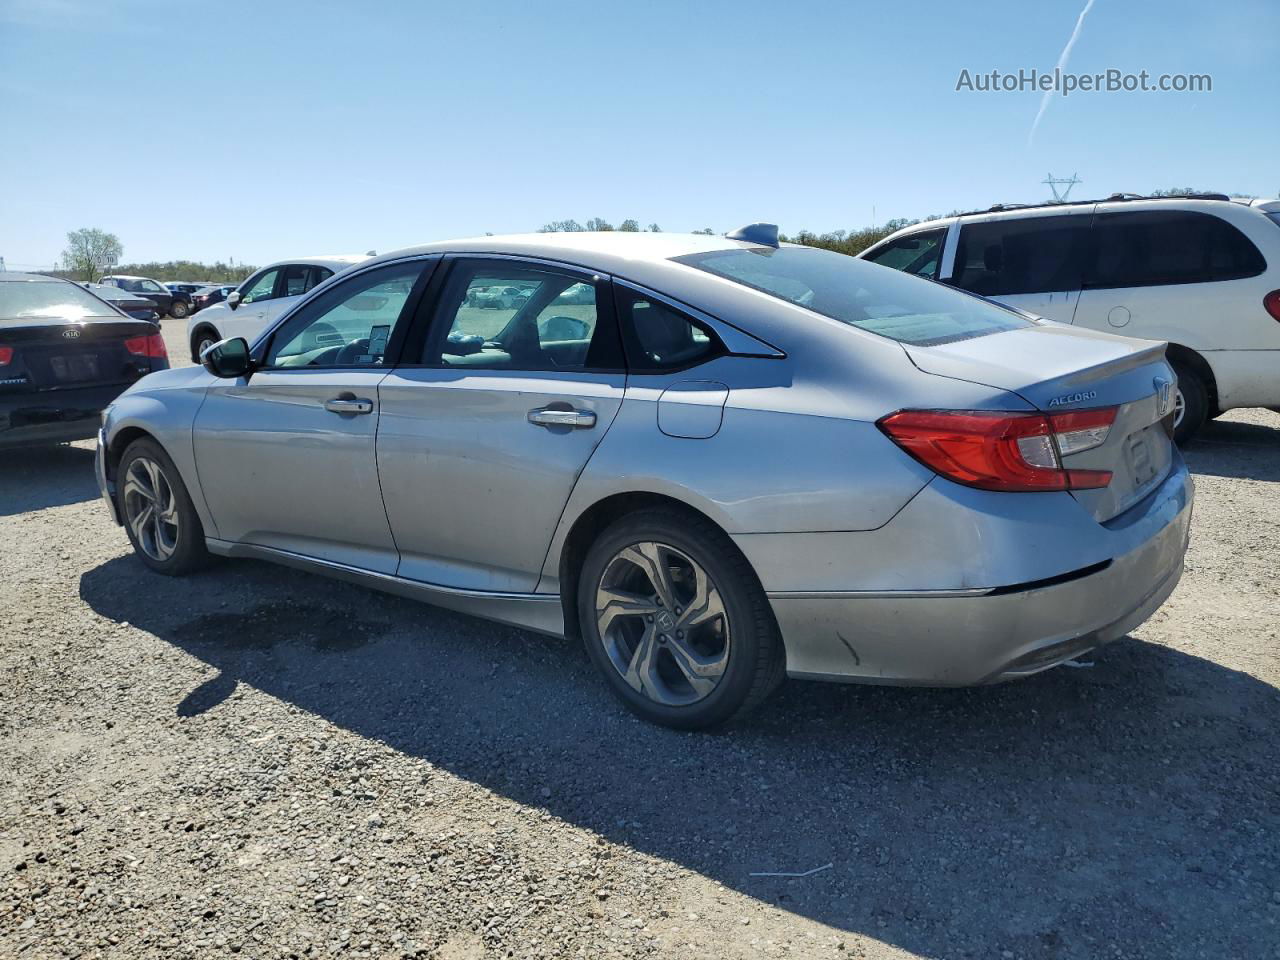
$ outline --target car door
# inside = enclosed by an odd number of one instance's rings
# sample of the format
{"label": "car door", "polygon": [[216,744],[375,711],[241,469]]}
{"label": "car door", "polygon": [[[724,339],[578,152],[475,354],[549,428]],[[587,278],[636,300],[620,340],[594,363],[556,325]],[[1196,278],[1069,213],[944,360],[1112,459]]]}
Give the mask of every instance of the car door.
{"label": "car door", "polygon": [[1069,324],[1073,322],[1081,288],[1083,265],[1086,258],[1092,207],[1042,212],[1030,217],[1003,217],[961,221],[953,270],[948,282],[967,291],[991,298],[1034,315]]}
{"label": "car door", "polygon": [[277,266],[265,269],[241,285],[239,302],[233,307],[229,304],[227,315],[218,319],[220,332],[224,338],[243,337],[252,344],[265,327],[268,304],[275,298],[280,279],[282,268]]}
{"label": "car door", "polygon": [[[401,556],[399,576],[453,588],[510,592],[533,592],[558,520],[577,478],[617,414],[627,381],[607,279],[557,265],[510,257],[450,257],[433,287],[433,308],[406,350],[406,360],[417,350],[417,362],[399,365],[379,386],[380,418],[377,453],[384,502]],[[480,294],[482,289],[530,291],[503,306]]]}
{"label": "car door", "polygon": [[398,557],[382,501],[374,452],[379,420],[378,384],[385,376],[433,262],[431,258],[414,258],[364,270],[306,302],[254,350],[260,366],[247,378],[220,380],[210,387],[193,427],[199,481],[220,539],[257,545],[387,574],[395,573]]}
{"label": "car door", "polygon": [[1099,210],[1093,219],[1092,247],[1076,321],[1080,325],[1133,337],[1166,340],[1201,351],[1252,349],[1277,343],[1275,322],[1260,306],[1262,289],[1248,281],[1266,271],[1266,260],[1252,241],[1233,225],[1216,216],[1200,211],[1157,209],[1151,204]]}

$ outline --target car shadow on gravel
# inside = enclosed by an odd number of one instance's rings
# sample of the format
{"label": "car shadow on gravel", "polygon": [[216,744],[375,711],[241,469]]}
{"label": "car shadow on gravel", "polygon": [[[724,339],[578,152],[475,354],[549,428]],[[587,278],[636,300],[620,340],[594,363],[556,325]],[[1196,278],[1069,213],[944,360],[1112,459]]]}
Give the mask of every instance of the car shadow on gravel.
{"label": "car shadow on gravel", "polygon": [[[1089,669],[1060,669],[1010,685],[968,690],[905,689],[790,683],[752,717],[719,734],[681,734],[636,721],[610,697],[578,646],[260,563],[224,563],[188,581],[148,575],[132,557],[121,557],[83,575],[80,596],[104,618],[134,624],[219,670],[173,707],[178,717],[242,706],[224,701],[239,683],[251,685],[323,719],[639,851],[672,861],[773,906],[929,956],[1099,957],[1248,956],[1277,941],[1280,889],[1279,693],[1246,674],[1157,645],[1127,639],[1093,655]],[[831,866],[800,879],[757,877],[753,873],[806,871]]]}
{"label": "car shadow on gravel", "polygon": [[1183,452],[1192,473],[1264,481],[1280,481],[1280,426],[1223,419],[1207,423],[1193,441],[1184,448]]}
{"label": "car shadow on gravel", "polygon": [[16,448],[0,451],[0,516],[16,515],[90,500],[100,496],[94,472],[94,445],[63,445]]}

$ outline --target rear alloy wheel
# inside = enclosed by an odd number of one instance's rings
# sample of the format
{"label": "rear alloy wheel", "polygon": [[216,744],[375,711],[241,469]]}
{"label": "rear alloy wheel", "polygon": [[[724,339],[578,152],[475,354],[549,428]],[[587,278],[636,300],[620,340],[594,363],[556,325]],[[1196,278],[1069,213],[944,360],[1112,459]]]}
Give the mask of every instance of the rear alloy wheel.
{"label": "rear alloy wheel", "polygon": [[169,315],[175,319],[183,319],[187,317],[190,311],[185,301],[179,300],[174,300],[170,306]]}
{"label": "rear alloy wheel", "polygon": [[143,563],[157,572],[169,575],[182,575],[199,567],[207,558],[203,529],[187,491],[172,461],[154,441],[145,438],[134,441],[126,450],[117,470],[117,493],[119,512],[134,550]]}
{"label": "rear alloy wheel", "polygon": [[1174,441],[1181,445],[1192,439],[1208,419],[1208,392],[1204,383],[1198,375],[1189,368],[1177,362],[1171,363],[1177,377],[1177,384],[1174,401]]}
{"label": "rear alloy wheel", "polygon": [[773,615],[749,565],[725,535],[707,521],[668,510],[643,511],[610,527],[588,552],[579,587],[579,616],[588,652],[616,694],[637,714],[653,722],[691,730],[716,725],[757,704],[780,682],[784,663]]}

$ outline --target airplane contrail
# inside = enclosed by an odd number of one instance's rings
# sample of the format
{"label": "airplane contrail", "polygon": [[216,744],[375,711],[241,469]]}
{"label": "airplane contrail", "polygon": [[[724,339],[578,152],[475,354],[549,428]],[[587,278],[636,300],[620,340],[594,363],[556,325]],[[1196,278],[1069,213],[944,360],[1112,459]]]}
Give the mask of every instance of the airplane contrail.
{"label": "airplane contrail", "polygon": [[[1065,70],[1070,54],[1080,34],[1086,16],[1094,5],[1095,0],[1087,0],[1087,1],[1076,22],[1073,32],[1063,49],[1056,66],[1059,71]],[[1053,89],[1044,91],[1039,107],[1028,136],[1028,146],[1032,143],[1041,120],[1053,95]]]}

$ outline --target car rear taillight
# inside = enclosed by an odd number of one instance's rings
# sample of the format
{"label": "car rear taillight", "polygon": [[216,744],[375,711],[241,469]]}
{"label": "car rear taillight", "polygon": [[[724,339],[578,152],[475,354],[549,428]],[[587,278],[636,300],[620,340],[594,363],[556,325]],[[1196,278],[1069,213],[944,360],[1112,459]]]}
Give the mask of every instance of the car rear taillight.
{"label": "car rear taillight", "polygon": [[0,345],[0,366],[6,366],[10,364],[14,355],[14,349],[11,347]]}
{"label": "car rear taillight", "polygon": [[899,411],[880,420],[877,426],[904,450],[933,471],[953,481],[979,489],[1014,492],[1053,491],[1107,487],[1112,477],[1111,471],[1063,469],[1062,456],[1082,452],[1104,443],[1116,415],[1115,407],[1055,414],[973,411]]}
{"label": "car rear taillight", "polygon": [[1269,292],[1263,297],[1263,306],[1273,319],[1280,321],[1280,289]]}
{"label": "car rear taillight", "polygon": [[157,333],[154,334],[126,339],[124,345],[127,351],[133,355],[154,358],[167,358],[167,353],[162,335]]}

